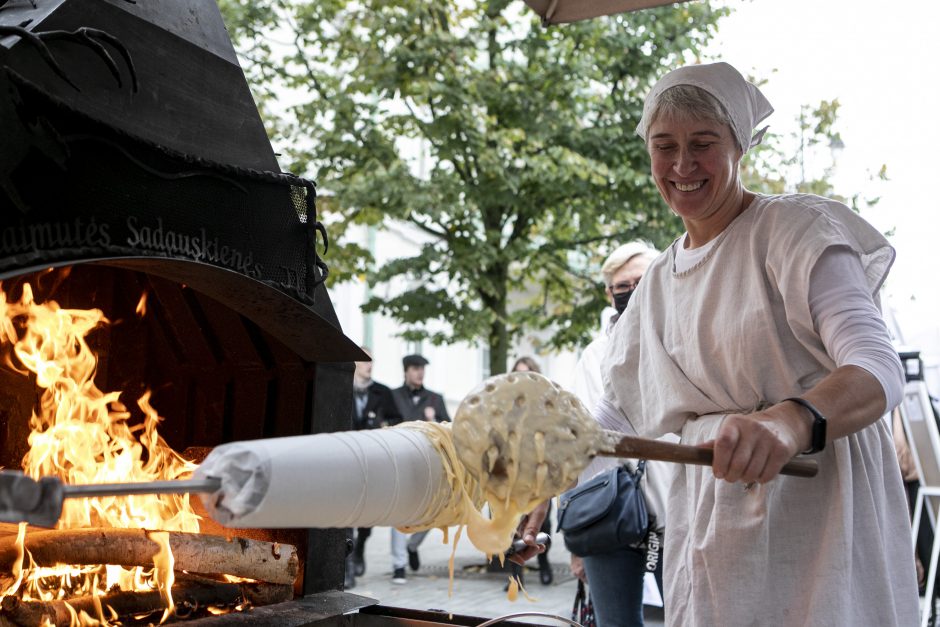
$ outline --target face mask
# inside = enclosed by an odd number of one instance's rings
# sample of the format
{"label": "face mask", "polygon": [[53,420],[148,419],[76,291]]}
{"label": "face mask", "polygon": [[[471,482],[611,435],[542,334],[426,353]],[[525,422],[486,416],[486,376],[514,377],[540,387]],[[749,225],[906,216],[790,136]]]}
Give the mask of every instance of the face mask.
{"label": "face mask", "polygon": [[627,291],[612,294],[614,306],[618,314],[622,314],[625,310],[632,295],[635,291],[636,287]]}

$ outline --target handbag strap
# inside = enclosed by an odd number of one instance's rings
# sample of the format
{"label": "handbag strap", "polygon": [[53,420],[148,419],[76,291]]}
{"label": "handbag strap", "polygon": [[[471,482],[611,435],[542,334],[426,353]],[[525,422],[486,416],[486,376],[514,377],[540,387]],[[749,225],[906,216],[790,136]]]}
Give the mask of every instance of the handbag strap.
{"label": "handbag strap", "polygon": [[578,579],[578,585],[574,605],[572,609],[571,619],[583,627],[596,627],[596,619],[594,615],[592,600],[582,580]]}
{"label": "handbag strap", "polygon": [[[648,528],[644,541],[648,544],[647,548],[648,558],[646,566],[648,572],[654,572],[658,561],[660,536],[656,531],[656,518],[654,513],[648,513]],[[646,460],[639,460],[634,475],[636,485],[639,486],[639,482],[645,472]],[[651,536],[654,536],[654,543],[650,543]]]}
{"label": "handbag strap", "polygon": [[572,620],[578,620],[583,609],[587,602],[587,597],[584,585],[582,581],[578,578],[578,584],[575,598],[572,610]]}
{"label": "handbag strap", "polygon": [[635,471],[634,470],[633,474],[637,484],[643,476],[645,471],[646,464],[646,460],[642,459],[638,461]]}

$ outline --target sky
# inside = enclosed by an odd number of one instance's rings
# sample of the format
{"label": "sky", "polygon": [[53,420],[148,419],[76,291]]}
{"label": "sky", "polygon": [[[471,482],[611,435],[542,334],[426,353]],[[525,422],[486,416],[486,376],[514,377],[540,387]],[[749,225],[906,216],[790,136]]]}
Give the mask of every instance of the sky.
{"label": "sky", "polygon": [[[897,251],[897,260],[886,284],[887,302],[895,310],[907,345],[920,344],[929,354],[929,365],[940,364],[940,244],[937,240],[937,228],[940,224],[940,194],[932,191],[933,183],[940,181],[940,42],[935,29],[940,20],[940,3],[936,0],[909,0],[893,3],[876,0],[723,0],[734,12],[722,21],[708,53],[737,67],[743,74],[768,79],[761,88],[776,110],[768,120],[770,131],[786,134],[795,130],[801,105],[837,98],[841,105],[838,129],[846,146],[839,155],[833,180],[837,192],[848,197],[859,191],[881,199],[877,205],[861,214],[883,232],[895,231],[889,238]],[[885,163],[890,181],[873,183],[868,178]]]}

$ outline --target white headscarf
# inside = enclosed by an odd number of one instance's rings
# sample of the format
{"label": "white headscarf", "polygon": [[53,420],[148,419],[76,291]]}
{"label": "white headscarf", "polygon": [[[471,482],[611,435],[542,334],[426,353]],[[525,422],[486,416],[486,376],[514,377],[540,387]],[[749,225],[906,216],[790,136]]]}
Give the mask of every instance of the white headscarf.
{"label": "white headscarf", "polygon": [[637,134],[645,140],[651,122],[650,117],[660,96],[665,90],[678,85],[690,85],[698,87],[715,97],[724,108],[730,117],[732,130],[744,152],[760,143],[767,128],[767,125],[754,133],[756,126],[773,112],[773,108],[757,87],[748,81],[732,66],[723,62],[709,64],[693,65],[676,69],[663,76],[653,87],[645,100],[642,118],[636,129]]}

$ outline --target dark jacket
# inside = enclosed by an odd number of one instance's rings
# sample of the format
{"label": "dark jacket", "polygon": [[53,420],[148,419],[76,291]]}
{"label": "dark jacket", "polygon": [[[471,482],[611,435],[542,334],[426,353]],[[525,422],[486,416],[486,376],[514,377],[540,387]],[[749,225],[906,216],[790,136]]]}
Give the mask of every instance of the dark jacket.
{"label": "dark jacket", "polygon": [[390,388],[380,383],[373,381],[365,390],[365,404],[360,413],[356,389],[353,390],[352,422],[353,429],[357,430],[378,428],[384,426],[398,424],[402,418],[393,400]]}
{"label": "dark jacket", "polygon": [[392,396],[396,406],[404,421],[415,420],[425,420],[425,408],[430,407],[434,410],[436,422],[451,421],[442,396],[435,392],[422,388],[414,392],[406,385],[392,390]]}

